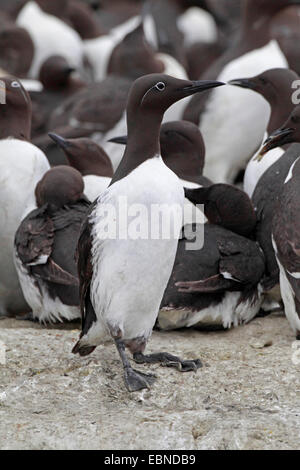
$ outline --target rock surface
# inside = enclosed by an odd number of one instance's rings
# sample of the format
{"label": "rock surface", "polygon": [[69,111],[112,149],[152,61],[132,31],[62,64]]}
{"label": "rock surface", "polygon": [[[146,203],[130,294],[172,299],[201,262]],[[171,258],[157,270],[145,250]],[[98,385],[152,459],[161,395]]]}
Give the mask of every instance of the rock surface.
{"label": "rock surface", "polygon": [[228,331],[200,332],[195,330],[171,332],[154,332],[148,347],[147,352],[163,350],[189,358],[201,358],[205,366],[196,373],[183,373],[156,365],[135,367],[145,371],[151,369],[158,377],[153,389],[129,394],[123,383],[121,366],[115,347],[111,344],[98,347],[92,355],[86,358],[75,357],[70,351],[78,336],[78,326],[46,328],[28,322],[5,319],[0,321],[0,339],[6,346],[6,365],[0,365],[0,449],[120,449],[129,450],[146,449],[150,450],[239,449],[298,449],[300,445],[300,354],[292,332],[285,318],[279,314],[255,319],[251,324]]}

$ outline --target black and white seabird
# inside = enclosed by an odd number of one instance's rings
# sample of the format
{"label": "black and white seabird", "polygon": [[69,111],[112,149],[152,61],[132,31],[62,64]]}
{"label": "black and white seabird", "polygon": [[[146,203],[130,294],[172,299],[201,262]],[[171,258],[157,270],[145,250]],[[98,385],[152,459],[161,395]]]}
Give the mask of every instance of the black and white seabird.
{"label": "black and white seabird", "polygon": [[[299,187],[300,183],[300,152],[298,146],[298,158],[292,163],[278,195],[278,199],[273,211],[272,230],[272,241],[280,273],[280,289],[285,308],[285,312],[290,324],[298,339],[300,339],[300,232],[300,219],[299,215],[300,199]],[[273,148],[294,142],[300,143],[300,107],[297,106],[288,119],[278,130],[273,132],[267,141],[261,153],[263,154]]]}
{"label": "black and white seabird", "polygon": [[52,133],[48,134],[58,145],[64,152],[70,165],[78,170],[83,177],[84,183],[84,195],[92,202],[109,186],[113,175],[113,170],[111,162],[105,151],[98,145],[89,138],[65,139],[62,137]]}
{"label": "black and white seabird", "polygon": [[[230,81],[229,84],[252,90],[260,94],[269,103],[271,111],[269,120],[261,147],[268,136],[273,130],[278,128],[286,119],[295,107],[291,98],[291,94],[293,89],[293,83],[300,79],[295,72],[289,69],[277,68],[268,70],[255,77],[236,79]],[[267,157],[263,159],[259,159],[259,149],[250,160],[247,165],[245,172],[243,184],[244,191],[251,197],[262,174],[274,163],[281,157],[286,148],[277,148],[271,150]]]}
{"label": "black and white seabird", "polygon": [[82,177],[78,171],[68,166],[57,166],[47,172],[36,186],[35,195],[38,208],[30,212],[20,225],[15,235],[15,262],[20,282],[25,298],[32,310],[32,317],[44,323],[48,322],[69,321],[80,317],[78,280],[75,256],[81,225],[88,211],[90,204],[83,195],[84,184]]}
{"label": "black and white seabird", "polygon": [[[249,322],[259,311],[263,301],[262,291],[260,283],[265,267],[264,256],[262,251],[253,238],[256,220],[255,213],[250,199],[241,189],[225,184],[217,184],[210,187],[191,190],[185,190],[186,197],[196,204],[204,204],[204,211],[209,223],[203,225],[197,224],[184,226],[183,236],[179,243],[173,270],[162,300],[157,324],[159,328],[167,330],[191,326],[204,327],[212,327],[217,325],[226,328]],[[195,237],[198,242],[204,241],[198,250],[186,247]]]}
{"label": "black and white seabird", "polygon": [[0,236],[0,315],[12,314],[25,312],[29,309],[24,299],[13,260],[13,245],[15,233],[22,219],[31,210],[36,207],[34,193],[35,186],[49,168],[48,160],[42,151],[30,143],[31,121],[31,101],[29,95],[18,80],[14,78],[2,78],[0,82],[0,92],[6,103],[0,105],[0,175],[1,180],[0,191],[1,206],[0,211],[0,223],[1,227]]}
{"label": "black and white seabird", "polygon": [[[232,183],[240,170],[244,169],[248,161],[254,154],[261,144],[269,117],[269,106],[261,96],[233,87],[227,87],[222,94],[215,90],[207,97],[194,98],[189,102],[183,115],[184,119],[192,121],[200,127],[206,146],[206,162],[204,174],[214,181]],[[291,4],[296,3],[300,4],[300,0],[274,0],[270,1],[254,0],[246,0],[243,4],[243,17],[240,30],[232,44],[225,52],[205,73],[201,78],[212,77],[218,80],[227,81],[241,77],[249,77],[257,75],[268,69],[278,67],[288,67],[287,61],[276,40],[271,37],[271,20],[280,10]]]}
{"label": "black and white seabird", "polygon": [[[153,383],[154,377],[132,369],[125,352],[125,347],[129,348],[135,360],[140,363],[162,362],[177,367],[182,371],[195,370],[201,365],[199,360],[185,361],[166,353],[147,355],[143,354],[147,342],[152,332],[166,285],[170,276],[175,258],[181,224],[184,199],[183,187],[178,178],[164,163],[160,155],[159,137],[161,124],[165,110],[175,102],[185,97],[224,84],[216,81],[205,81],[195,82],[177,79],[163,74],[150,74],[136,80],[133,85],[129,94],[127,107],[128,143],[122,160],[113,178],[110,186],[95,202],[82,230],[78,246],[79,258],[78,267],[79,271],[82,320],[82,332],[73,352],[84,356],[91,353],[99,343],[113,338],[123,363],[126,387],[131,391],[147,388]],[[153,205],[164,206],[164,214],[175,226],[172,236],[163,237],[161,233],[155,236],[151,232],[160,225],[150,220],[151,231],[147,233],[146,238],[125,236],[106,236],[103,232],[103,211],[109,208],[117,210],[120,202],[120,197],[125,198],[129,207],[133,204],[143,205],[147,213],[140,220],[139,224],[145,228],[148,222],[149,210]],[[122,218],[115,214],[114,220],[120,222]]]}

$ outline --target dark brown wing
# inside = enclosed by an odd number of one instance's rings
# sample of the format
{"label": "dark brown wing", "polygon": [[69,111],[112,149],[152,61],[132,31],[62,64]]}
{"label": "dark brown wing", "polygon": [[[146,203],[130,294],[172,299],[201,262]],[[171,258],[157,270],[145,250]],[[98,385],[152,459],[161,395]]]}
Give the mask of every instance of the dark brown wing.
{"label": "dark brown wing", "polygon": [[51,254],[54,240],[54,229],[52,221],[47,215],[47,205],[43,206],[43,207],[33,211],[24,219],[16,233],[15,240],[15,244],[18,256],[24,265],[31,266],[36,265],[41,263],[44,264]]}
{"label": "dark brown wing", "polygon": [[[92,227],[88,217],[87,217],[82,227],[81,233],[79,238],[77,251],[79,283],[80,285],[80,307],[82,319],[82,328],[81,337],[86,334],[90,327],[97,319],[95,312],[90,299],[90,284],[92,277],[93,271],[91,251],[92,240],[91,235],[91,229]],[[74,348],[73,352],[80,352]]]}
{"label": "dark brown wing", "polygon": [[47,212],[47,204],[33,211],[24,219],[16,233],[15,240],[15,247],[19,258],[30,274],[38,278],[54,283],[68,286],[78,284],[78,280],[74,276],[63,269],[56,263],[55,263],[51,257],[53,251],[55,232],[54,224]]}

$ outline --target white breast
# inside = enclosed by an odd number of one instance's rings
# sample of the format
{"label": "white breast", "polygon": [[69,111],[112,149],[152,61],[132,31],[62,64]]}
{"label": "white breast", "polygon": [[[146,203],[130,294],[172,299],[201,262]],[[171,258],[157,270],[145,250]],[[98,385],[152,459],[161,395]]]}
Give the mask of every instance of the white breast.
{"label": "white breast", "polygon": [[[200,127],[206,146],[206,154],[204,174],[214,181],[232,183],[239,170],[245,168],[247,162],[255,153],[261,144],[266,129],[270,114],[270,107],[263,97],[253,91],[239,88],[235,86],[225,86],[213,90],[201,120]],[[288,67],[287,62],[276,41],[271,41],[268,45],[258,50],[253,51],[227,64],[217,79],[225,82],[237,78],[245,78],[257,75],[268,69],[276,67]]]}
{"label": "white breast", "polygon": [[98,176],[94,175],[87,175],[83,177],[84,183],[84,193],[91,202],[93,202],[102,192],[106,190],[109,185],[111,181],[111,178]]}
{"label": "white breast", "polygon": [[21,221],[32,209],[36,207],[34,191],[37,183],[50,168],[48,161],[43,152],[33,145],[27,142],[14,139],[6,139],[0,141],[0,222],[1,229],[0,236],[0,265],[6,267],[0,271],[0,315],[2,310],[5,310],[5,305],[13,307],[14,303],[22,302],[22,295],[20,291],[19,284],[13,261],[13,255],[14,237],[17,229]]}
{"label": "white breast", "polygon": [[81,69],[83,62],[83,46],[81,38],[76,31],[59,19],[42,11],[34,1],[29,1],[21,10],[17,18],[17,24],[28,31],[34,43],[35,51],[33,62],[30,69],[29,76],[33,78],[37,78],[42,63],[48,58],[53,55],[61,55],[66,58],[70,65]]}
{"label": "white breast", "polygon": [[177,21],[177,25],[179,30],[183,33],[184,37],[184,43],[187,47],[197,42],[212,43],[217,40],[218,34],[217,28],[214,20],[211,14],[197,7],[192,7],[187,9],[185,13],[180,16]]}
{"label": "white breast", "polygon": [[[243,188],[251,199],[253,193],[259,180],[264,173],[269,168],[282,156],[285,151],[281,148],[273,149],[266,153],[262,159],[257,160],[257,156],[260,154],[261,146],[259,149],[251,159],[247,165],[244,177]],[[266,132],[264,137],[263,142],[267,139],[268,135]]]}
{"label": "white breast", "polygon": [[[98,320],[89,331],[87,338],[90,344],[98,344],[102,340],[108,324],[121,330],[125,339],[140,337],[148,338],[152,330],[163,294],[171,273],[175,258],[182,221],[182,214],[184,194],[182,186],[174,173],[166,167],[160,157],[155,157],[142,164],[126,177],[112,185],[98,200],[102,202],[96,208],[93,214],[94,229],[92,233],[93,237],[93,276],[91,285],[92,301]],[[100,236],[101,224],[101,213],[106,203],[117,209],[116,218],[119,224],[126,211],[122,205],[119,215],[118,210],[121,195],[126,197],[130,215],[128,229],[129,239],[109,239],[105,240]],[[164,205],[164,220],[170,216],[171,226],[177,219],[177,224],[172,237],[168,239],[148,237],[162,223],[149,217],[151,209],[156,211],[157,205]],[[132,239],[133,227],[141,227],[141,239]]]}

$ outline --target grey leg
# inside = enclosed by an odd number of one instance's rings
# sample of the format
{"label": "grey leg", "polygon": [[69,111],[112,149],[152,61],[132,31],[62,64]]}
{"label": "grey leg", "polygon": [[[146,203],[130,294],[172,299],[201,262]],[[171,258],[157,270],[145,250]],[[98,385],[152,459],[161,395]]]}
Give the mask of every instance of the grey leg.
{"label": "grey leg", "polygon": [[137,363],[160,363],[165,366],[170,367],[175,367],[181,372],[195,371],[203,365],[199,359],[193,360],[183,360],[178,357],[165,352],[160,352],[162,353],[158,353],[147,355],[140,353],[136,353],[132,356]]}
{"label": "grey leg", "polygon": [[137,391],[145,388],[149,388],[155,380],[155,376],[151,374],[145,374],[132,368],[126,355],[124,342],[119,338],[114,340],[122,361],[124,370],[124,376],[125,384],[129,392]]}

